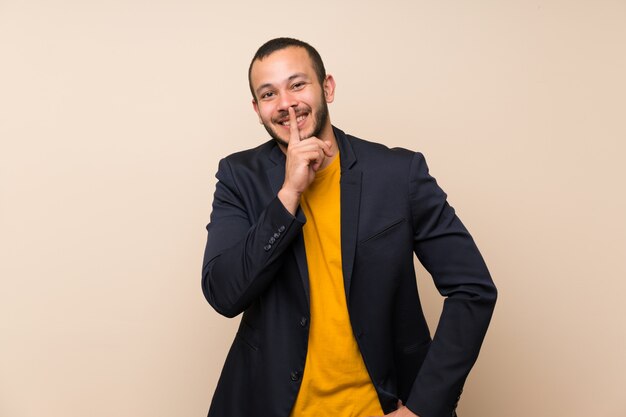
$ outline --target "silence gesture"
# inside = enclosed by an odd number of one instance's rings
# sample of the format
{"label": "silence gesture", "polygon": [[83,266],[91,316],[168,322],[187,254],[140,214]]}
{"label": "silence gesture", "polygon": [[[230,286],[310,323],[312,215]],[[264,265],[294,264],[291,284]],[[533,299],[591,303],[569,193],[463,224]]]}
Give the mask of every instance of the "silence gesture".
{"label": "silence gesture", "polygon": [[323,166],[326,159],[334,155],[329,141],[323,141],[318,138],[313,136],[309,138],[302,140],[300,136],[300,132],[298,127],[295,109],[292,107],[288,107],[289,116],[290,138],[286,154],[285,180],[281,189],[278,194],[279,198],[288,211],[295,215],[302,194],[314,180],[316,171]]}

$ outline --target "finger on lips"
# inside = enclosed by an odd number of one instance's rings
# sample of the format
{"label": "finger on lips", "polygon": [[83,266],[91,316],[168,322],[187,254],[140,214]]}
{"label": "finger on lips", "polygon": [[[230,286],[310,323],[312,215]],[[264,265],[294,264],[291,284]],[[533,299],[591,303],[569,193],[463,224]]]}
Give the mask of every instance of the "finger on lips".
{"label": "finger on lips", "polygon": [[[334,155],[330,141],[323,141],[318,138],[314,137],[309,138],[309,140],[303,141],[301,139],[297,121],[295,109],[289,106],[288,110],[290,123],[289,122],[290,130],[290,144],[294,145],[297,143],[301,153],[306,148],[316,153],[307,158],[310,161],[314,161],[314,164],[310,165],[315,171],[320,167],[326,156],[331,157]],[[290,148],[295,149],[292,145]]]}
{"label": "finger on lips", "polygon": [[289,112],[290,124],[290,132],[291,140],[297,142],[301,141],[300,140],[300,135],[297,123],[295,111],[293,107],[289,107],[288,112]]}

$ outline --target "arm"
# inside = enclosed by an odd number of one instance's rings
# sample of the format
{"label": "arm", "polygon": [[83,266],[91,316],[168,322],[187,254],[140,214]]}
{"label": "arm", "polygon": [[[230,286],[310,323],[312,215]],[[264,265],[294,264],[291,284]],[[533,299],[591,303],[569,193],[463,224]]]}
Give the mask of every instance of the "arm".
{"label": "arm", "polygon": [[482,257],[471,236],[446,200],[447,196],[428,172],[426,161],[421,153],[415,153],[411,169],[410,195],[414,236],[414,250],[419,260],[432,276],[435,284],[442,296],[446,297],[437,329],[427,355],[414,383],[406,405],[411,410],[422,417],[451,416],[461,393],[464,382],[477,357],[491,318],[497,295],[497,291]]}
{"label": "arm", "polygon": [[293,240],[300,232],[305,220],[303,214],[299,211],[295,217],[288,212],[277,197],[270,202],[256,219],[250,219],[242,196],[237,188],[228,160],[221,160],[219,166],[210,223],[207,227],[208,235],[202,271],[202,288],[206,299],[217,312],[228,317],[233,317],[241,313],[263,292],[272,281],[284,260],[283,255]]}
{"label": "arm", "polygon": [[208,237],[205,251],[202,275],[202,287],[205,297],[218,313],[232,318],[242,312],[270,285],[284,261],[284,253],[301,230],[306,220],[299,206],[300,197],[313,180],[316,172],[327,157],[333,156],[330,144],[313,137],[301,142],[294,109],[289,107],[291,137],[286,154],[285,181],[277,196],[270,202],[256,219],[251,219],[245,203],[247,199],[238,189],[232,169],[227,160],[220,161],[210,223],[207,227]]}

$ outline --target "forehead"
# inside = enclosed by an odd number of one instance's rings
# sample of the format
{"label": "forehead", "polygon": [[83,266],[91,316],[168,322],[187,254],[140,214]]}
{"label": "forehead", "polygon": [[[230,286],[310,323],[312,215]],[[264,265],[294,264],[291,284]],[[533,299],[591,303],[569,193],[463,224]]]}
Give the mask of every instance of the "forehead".
{"label": "forehead", "polygon": [[298,47],[289,47],[284,49],[276,51],[261,60],[257,60],[253,63],[251,71],[251,83],[254,88],[262,84],[278,84],[285,81],[294,74],[301,73],[314,78],[315,72],[313,65],[308,53],[304,48]]}

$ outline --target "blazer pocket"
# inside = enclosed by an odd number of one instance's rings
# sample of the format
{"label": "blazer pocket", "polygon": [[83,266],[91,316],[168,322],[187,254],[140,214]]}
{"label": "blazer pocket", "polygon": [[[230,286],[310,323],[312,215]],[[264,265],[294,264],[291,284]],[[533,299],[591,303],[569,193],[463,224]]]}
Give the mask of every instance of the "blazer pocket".
{"label": "blazer pocket", "polygon": [[386,234],[391,232],[405,221],[404,217],[394,220],[387,224],[379,230],[375,232],[366,238],[360,241],[359,244],[365,244],[376,239],[380,238]]}

